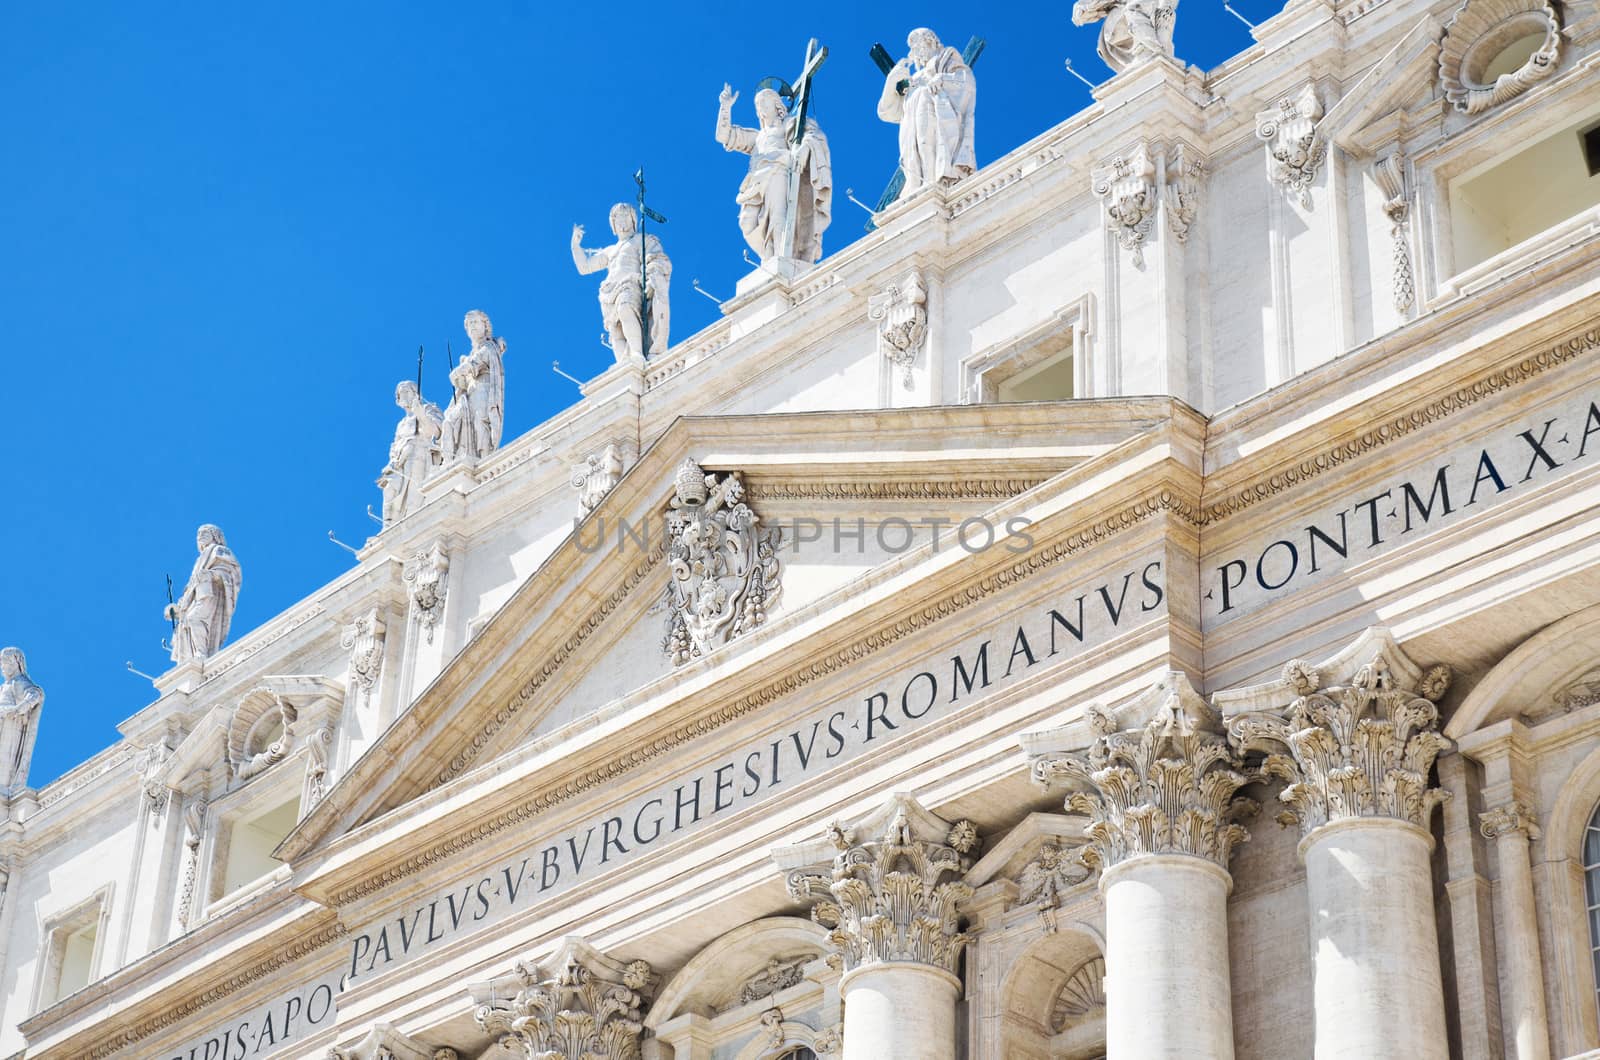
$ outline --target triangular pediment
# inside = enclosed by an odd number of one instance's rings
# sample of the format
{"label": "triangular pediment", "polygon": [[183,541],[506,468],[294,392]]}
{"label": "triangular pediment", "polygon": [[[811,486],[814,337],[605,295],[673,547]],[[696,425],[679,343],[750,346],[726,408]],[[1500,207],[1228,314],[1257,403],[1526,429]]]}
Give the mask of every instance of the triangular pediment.
{"label": "triangular pediment", "polygon": [[[679,419],[643,453],[599,503],[343,777],[279,850],[290,860],[515,752],[555,745],[645,700],[714,699],[740,683],[742,661],[760,654],[763,665],[788,665],[815,648],[795,631],[852,621],[862,607],[887,614],[906,604],[889,594],[856,591],[887,571],[927,562],[939,568],[930,585],[960,580],[962,564],[999,562],[947,547],[936,557],[925,546],[841,556],[795,548],[797,520],[814,520],[829,534],[834,521],[943,518],[947,530],[970,516],[1002,521],[1043,488],[1110,460],[1139,440],[1174,434],[1196,449],[1204,421],[1180,403],[1163,398],[1054,403]],[[781,595],[758,630],[677,665],[663,647],[670,616],[662,611],[671,564],[662,529],[686,460],[718,480],[736,473],[746,502],[767,528],[781,528]],[[1173,445],[1140,443],[1142,467],[1154,459],[1178,462]],[[618,526],[653,529],[642,542],[632,533],[617,547]]]}

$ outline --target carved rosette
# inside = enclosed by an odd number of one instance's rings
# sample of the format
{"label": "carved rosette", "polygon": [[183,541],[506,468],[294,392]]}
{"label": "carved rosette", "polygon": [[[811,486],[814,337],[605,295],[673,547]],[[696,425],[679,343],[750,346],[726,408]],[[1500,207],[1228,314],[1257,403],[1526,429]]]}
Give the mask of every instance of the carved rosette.
{"label": "carved rosette", "polygon": [[1266,144],[1269,178],[1306,209],[1312,208],[1310,188],[1328,151],[1318,127],[1325,110],[1313,84],[1308,83],[1297,95],[1282,99],[1276,106],[1256,114],[1255,135]]}
{"label": "carved rosette", "polygon": [[449,558],[440,542],[436,542],[428,548],[420,551],[407,560],[402,569],[402,580],[408,585],[411,611],[419,625],[424,630],[427,642],[432,645],[435,629],[443,614],[448,588]]}
{"label": "carved rosette", "polygon": [[1124,249],[1131,251],[1133,264],[1141,269],[1144,265],[1143,246],[1154,224],[1158,200],[1155,163],[1148,143],[1140,143],[1128,154],[1115,158],[1107,165],[1093,170],[1091,174],[1091,188],[1102,202],[1108,227]]}
{"label": "carved rosette", "polygon": [[666,519],[668,535],[668,584],[664,599],[667,618],[663,649],[677,667],[765,624],[769,608],[780,594],[779,529],[761,530],[759,518],[745,502],[743,482],[737,473],[709,474],[687,458],[676,473],[675,492]]}
{"label": "carved rosette", "polygon": [[1136,857],[1164,854],[1183,854],[1205,858],[1226,870],[1232,848],[1250,837],[1236,819],[1259,809],[1255,801],[1235,795],[1248,779],[1236,770],[1238,763],[1223,734],[1209,730],[1211,710],[1194,694],[1173,692],[1142,727],[1119,731],[1110,715],[1097,711],[1090,716],[1100,734],[1086,750],[1075,754],[1038,756],[1031,765],[1035,779],[1048,786],[1064,785],[1073,789],[1065,801],[1067,811],[1087,815],[1091,822],[1084,834],[1091,841],[1083,860],[1107,868]]}
{"label": "carved rosette", "polygon": [[1415,301],[1415,287],[1407,229],[1409,214],[1409,197],[1403,156],[1396,151],[1374,163],[1374,176],[1384,196],[1383,209],[1391,224],[1392,260],[1392,298],[1395,309],[1404,315]]}
{"label": "carved rosette", "polygon": [[1397,685],[1382,655],[1360,668],[1349,685],[1323,687],[1319,672],[1302,662],[1290,662],[1283,676],[1298,695],[1282,714],[1248,713],[1231,720],[1229,734],[1240,752],[1265,752],[1260,774],[1279,777],[1288,783],[1278,797],[1289,809],[1277,817],[1281,824],[1299,823],[1304,835],[1332,821],[1357,818],[1394,818],[1426,829],[1432,812],[1449,794],[1428,784],[1433,761],[1449,743],[1437,730],[1439,715],[1435,703],[1449,687],[1449,669],[1438,665],[1425,672],[1415,691]]}
{"label": "carved rosette", "polygon": [[578,490],[581,516],[587,516],[619,482],[623,473],[623,458],[621,448],[614,442],[586,457],[585,462],[574,467],[570,483]]}
{"label": "carved rosette", "polygon": [[869,320],[876,322],[879,348],[883,356],[902,373],[902,386],[909,391],[914,385],[913,369],[926,338],[928,317],[926,283],[920,270],[913,268],[906,273],[899,282],[890,284],[882,291],[870,297],[868,303]]}
{"label": "carved rosette", "polygon": [[835,951],[830,963],[842,962],[844,972],[883,962],[923,963],[956,975],[960,953],[970,937],[960,929],[957,903],[971,896],[974,890],[962,879],[972,864],[968,853],[976,847],[976,830],[969,821],[956,822],[942,842],[927,835],[925,810],[920,812],[915,826],[906,805],[899,805],[880,835],[857,843],[854,831],[834,825],[829,834],[838,852],[829,870],[801,869],[789,873],[788,886],[792,898],[812,904],[812,918],[829,931],[828,941]]}
{"label": "carved rosette", "polygon": [[519,962],[510,983],[500,981],[472,988],[477,1023],[496,1038],[501,1047],[529,1060],[639,1060],[644,1014],[657,979],[646,962],[636,961],[625,965],[604,956],[576,939],[568,941],[551,965],[556,971],[547,975],[531,964]]}
{"label": "carved rosette", "polygon": [[1539,839],[1542,833],[1531,810],[1521,802],[1513,801],[1484,812],[1480,816],[1480,829],[1483,836],[1489,839],[1497,839],[1503,836],[1520,834],[1530,842]]}
{"label": "carved rosette", "polygon": [[341,647],[350,652],[350,681],[368,695],[372,692],[381,674],[384,651],[385,624],[377,609],[372,607],[367,613],[357,616],[341,633]]}

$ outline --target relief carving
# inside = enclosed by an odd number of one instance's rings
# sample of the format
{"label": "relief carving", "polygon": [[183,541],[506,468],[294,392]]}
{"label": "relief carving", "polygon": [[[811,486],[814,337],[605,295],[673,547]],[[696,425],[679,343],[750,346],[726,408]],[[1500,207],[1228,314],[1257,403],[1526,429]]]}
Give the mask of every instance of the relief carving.
{"label": "relief carving", "polygon": [[1282,99],[1276,106],[1256,114],[1255,135],[1266,144],[1269,178],[1298,202],[1304,210],[1312,207],[1310,188],[1327,153],[1327,147],[1317,125],[1325,113],[1314,84],[1308,83],[1298,94]]}
{"label": "relief carving", "polygon": [[868,304],[868,319],[876,322],[879,348],[883,356],[895,367],[901,369],[902,386],[909,391],[914,385],[913,369],[926,339],[928,316],[926,283],[920,270],[913,268],[897,283],[891,283],[881,292],[870,297]]}

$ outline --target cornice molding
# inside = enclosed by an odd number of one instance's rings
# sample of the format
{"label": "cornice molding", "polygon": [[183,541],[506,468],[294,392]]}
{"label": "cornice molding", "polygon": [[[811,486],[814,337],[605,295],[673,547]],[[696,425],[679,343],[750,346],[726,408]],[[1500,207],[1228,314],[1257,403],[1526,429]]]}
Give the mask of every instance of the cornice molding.
{"label": "cornice molding", "polygon": [[[713,711],[633,748],[515,805],[466,832],[459,832],[379,873],[332,893],[330,901],[334,907],[345,907],[567,801],[620,778],[636,768],[785,697],[816,680],[836,672],[1068,558],[1164,513],[1193,526],[1199,526],[1199,508],[1169,488],[1160,488],[1083,528],[1067,533],[1028,556],[956,590],[821,657],[803,660],[787,673]],[[592,632],[627,594],[621,588],[583,623]],[[552,658],[524,688],[527,696],[554,673],[560,664]],[[558,653],[563,661],[572,651]]]}
{"label": "cornice molding", "polygon": [[746,496],[753,500],[970,500],[1006,499],[1023,493],[1046,481],[1051,476],[1035,476],[1027,478],[985,479],[876,481],[849,482],[805,480],[748,480],[745,489]]}

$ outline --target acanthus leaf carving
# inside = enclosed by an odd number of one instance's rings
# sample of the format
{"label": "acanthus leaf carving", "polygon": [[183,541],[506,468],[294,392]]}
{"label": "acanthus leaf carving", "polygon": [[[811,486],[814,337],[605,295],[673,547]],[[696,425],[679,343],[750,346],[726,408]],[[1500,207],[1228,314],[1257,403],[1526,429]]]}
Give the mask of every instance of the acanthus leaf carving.
{"label": "acanthus leaf carving", "polygon": [[964,879],[972,859],[945,842],[953,828],[904,796],[896,795],[889,806],[886,822],[868,830],[869,838],[857,841],[857,830],[834,824],[827,832],[837,853],[829,866],[798,867],[788,874],[789,894],[795,899],[812,905],[812,918],[829,931],[830,963],[841,964],[846,971],[881,962],[914,962],[956,974],[960,955],[970,937],[961,929],[957,904],[974,893]]}
{"label": "acanthus leaf carving", "polygon": [[584,463],[574,467],[570,483],[578,490],[581,516],[587,516],[620,481],[625,466],[621,447],[615,443],[610,443],[602,449],[587,456]]}
{"label": "acanthus leaf carving", "polygon": [[406,561],[402,569],[402,580],[408,585],[411,612],[424,632],[428,644],[432,644],[436,627],[442,618],[448,589],[449,557],[441,542],[436,541],[429,547],[418,552]]}
{"label": "acanthus leaf carving", "polygon": [[1075,753],[1047,753],[1034,757],[1032,775],[1045,786],[1068,786],[1065,809],[1091,819],[1084,833],[1091,843],[1082,856],[1086,863],[1108,868],[1138,856],[1183,854],[1204,858],[1226,869],[1233,847],[1250,837],[1237,820],[1260,809],[1254,801],[1235,794],[1248,782],[1223,734],[1211,728],[1215,712],[1179,677],[1164,687],[1165,697],[1146,722],[1132,729],[1120,729],[1110,712],[1090,713],[1099,734],[1086,749]]}
{"label": "acanthus leaf carving", "polygon": [[624,964],[594,950],[581,940],[568,939],[550,964],[549,974],[532,963],[518,962],[509,983],[496,981],[471,987],[477,1024],[497,1038],[500,1047],[528,1060],[639,1060],[643,1018],[658,978],[644,960]]}
{"label": "acanthus leaf carving", "polygon": [[363,693],[370,695],[380,678],[384,657],[385,635],[385,622],[375,606],[357,617],[341,631],[341,648],[350,652],[349,671],[352,683],[361,689]]}
{"label": "acanthus leaf carving", "polygon": [[1521,802],[1513,801],[1484,811],[1480,816],[1480,831],[1486,839],[1496,839],[1506,835],[1521,834],[1529,841],[1537,840],[1543,835],[1531,809]]}
{"label": "acanthus leaf carving", "polygon": [[1170,230],[1178,243],[1186,243],[1190,231],[1198,215],[1202,182],[1205,171],[1205,161],[1180,141],[1175,147],[1172,156],[1167,160],[1166,179],[1163,189],[1164,205]]}
{"label": "acanthus leaf carving", "polygon": [[1285,667],[1285,678],[1298,695],[1283,712],[1250,712],[1229,721],[1230,738],[1241,753],[1262,752],[1260,775],[1287,781],[1278,798],[1288,808],[1277,820],[1286,825],[1299,823],[1304,835],[1332,821],[1357,818],[1394,818],[1427,830],[1432,811],[1449,793],[1429,786],[1429,775],[1437,755],[1449,745],[1437,728],[1439,716],[1435,702],[1448,690],[1450,670],[1438,665],[1424,672],[1415,690],[1400,686],[1382,654],[1358,669],[1350,684],[1323,687],[1317,671],[1296,660]]}
{"label": "acanthus leaf carving", "polygon": [[667,619],[663,649],[677,667],[763,625],[780,592],[779,529],[761,530],[759,516],[745,503],[743,483],[737,472],[707,473],[691,459],[685,459],[675,476],[675,494],[666,517],[668,536],[668,584],[664,597]]}
{"label": "acanthus leaf carving", "polygon": [[1143,247],[1154,224],[1158,200],[1155,164],[1149,143],[1141,142],[1134,149],[1091,172],[1091,185],[1094,192],[1102,201],[1108,226],[1123,248],[1132,252],[1132,260],[1135,267],[1144,268]]}
{"label": "acanthus leaf carving", "polygon": [[912,268],[897,282],[888,284],[884,290],[870,297],[868,303],[868,318],[878,324],[877,335],[880,352],[895,367],[901,370],[903,388],[910,390],[914,384],[913,368],[926,340],[928,317],[928,298],[926,282],[920,269]]}
{"label": "acanthus leaf carving", "polygon": [[1276,106],[1256,114],[1255,131],[1257,138],[1265,142],[1269,179],[1297,201],[1302,208],[1309,210],[1312,204],[1310,188],[1327,154],[1327,147],[1318,125],[1324,114],[1324,107],[1313,83],[1308,83],[1294,96],[1282,98]]}

